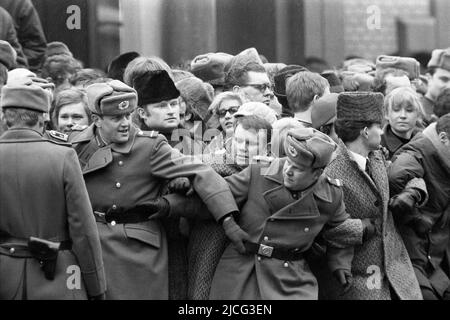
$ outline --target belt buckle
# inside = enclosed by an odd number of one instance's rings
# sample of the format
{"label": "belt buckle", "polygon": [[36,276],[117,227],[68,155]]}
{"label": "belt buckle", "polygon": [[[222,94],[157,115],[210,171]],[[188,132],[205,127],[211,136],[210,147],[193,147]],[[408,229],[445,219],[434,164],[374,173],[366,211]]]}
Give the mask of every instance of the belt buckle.
{"label": "belt buckle", "polygon": [[273,247],[262,244],[260,244],[258,250],[258,254],[262,256],[264,256],[270,258],[272,255],[274,249]]}

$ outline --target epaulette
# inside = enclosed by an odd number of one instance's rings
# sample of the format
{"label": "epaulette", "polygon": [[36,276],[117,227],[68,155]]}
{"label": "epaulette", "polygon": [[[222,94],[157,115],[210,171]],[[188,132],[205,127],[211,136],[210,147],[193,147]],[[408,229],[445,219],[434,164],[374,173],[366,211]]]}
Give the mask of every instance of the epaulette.
{"label": "epaulette", "polygon": [[333,179],[329,177],[327,177],[327,180],[329,183],[338,187],[342,187],[343,185],[342,181],[338,179]]}
{"label": "epaulette", "polygon": [[49,130],[47,131],[46,131],[50,137],[63,142],[68,142],[68,135],[54,130]]}
{"label": "epaulette", "polygon": [[159,134],[159,131],[151,130],[153,131],[138,131],[137,135],[142,137],[157,138]]}

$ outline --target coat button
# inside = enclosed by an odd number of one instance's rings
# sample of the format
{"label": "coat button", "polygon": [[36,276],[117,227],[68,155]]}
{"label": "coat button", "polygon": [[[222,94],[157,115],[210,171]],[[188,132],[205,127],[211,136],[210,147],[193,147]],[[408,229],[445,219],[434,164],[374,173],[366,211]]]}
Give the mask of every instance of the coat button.
{"label": "coat button", "polygon": [[287,267],[289,266],[288,262],[284,262],[283,266],[284,264],[284,267],[288,268]]}
{"label": "coat button", "polygon": [[374,202],[375,207],[376,206],[377,207],[381,205],[381,201],[377,200]]}
{"label": "coat button", "polygon": [[15,251],[15,247],[14,249],[13,247],[9,249],[9,251],[12,255]]}
{"label": "coat button", "polygon": [[121,186],[120,182],[117,182],[116,184],[116,188],[119,188],[117,189],[121,188]]}
{"label": "coat button", "polygon": [[427,259],[431,261],[431,259],[432,259],[430,255],[429,254],[427,258],[429,258]]}
{"label": "coat button", "polygon": [[275,220],[272,218],[270,218],[269,221],[272,222]]}
{"label": "coat button", "polygon": [[117,207],[114,203],[114,205],[112,205],[112,209],[115,210],[117,209]]}
{"label": "coat button", "polygon": [[117,223],[113,220],[112,222],[111,220],[111,226],[115,226],[116,224]]}
{"label": "coat button", "polygon": [[309,232],[311,230],[307,227],[305,228],[304,229],[305,232]]}
{"label": "coat button", "polygon": [[123,161],[119,161],[118,164],[119,166],[123,166]]}
{"label": "coat button", "polygon": [[257,259],[259,261],[261,261],[261,257],[258,256]]}
{"label": "coat button", "polygon": [[268,241],[270,239],[266,236],[264,236],[263,240],[266,241]]}

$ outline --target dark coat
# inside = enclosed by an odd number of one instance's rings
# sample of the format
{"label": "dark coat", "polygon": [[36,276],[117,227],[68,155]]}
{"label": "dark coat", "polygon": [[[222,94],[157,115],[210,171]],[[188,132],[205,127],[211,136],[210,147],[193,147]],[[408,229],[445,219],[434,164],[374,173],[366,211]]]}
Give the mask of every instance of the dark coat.
{"label": "dark coat", "polygon": [[13,18],[19,42],[23,48],[23,52],[27,59],[30,70],[34,72],[39,71],[45,57],[47,43],[38,14],[31,0],[0,0],[0,6],[6,9]]}
{"label": "dark coat", "polygon": [[13,47],[17,54],[16,64],[12,69],[20,67],[24,68],[28,68],[28,64],[27,59],[24,54],[21,44],[19,42],[16,31],[14,26],[14,22],[9,13],[4,9],[0,6],[0,40],[4,40],[10,43],[11,46]]}
{"label": "dark coat", "polygon": [[[332,229],[342,224],[348,217],[344,208],[342,190],[335,181],[322,175],[315,184],[301,193],[298,198],[294,198],[290,191],[284,187],[282,172],[285,159],[273,161],[271,166],[251,165],[242,171],[226,178],[232,192],[241,210],[239,221],[241,228],[248,233],[252,242],[290,249],[296,249],[300,252],[307,251],[322,230]],[[210,295],[210,299],[317,299],[318,290],[316,278],[312,273],[305,259],[294,261],[284,261],[272,258],[266,258],[251,254],[245,255],[239,253],[233,245],[228,245],[219,262],[213,280]],[[329,264],[331,272],[340,269],[350,269],[353,247],[345,249],[329,248]]]}
{"label": "dark coat", "polygon": [[[381,145],[386,148],[389,152],[389,156],[390,157],[385,160],[389,160],[392,158],[396,151],[400,149],[405,143],[402,142],[392,131],[391,127],[388,123],[383,129],[383,133],[381,137]],[[412,133],[411,139],[418,133],[422,130],[416,128]]]}
{"label": "dark coat", "polygon": [[399,225],[399,229],[409,253],[421,286],[437,292],[441,298],[445,291],[450,289],[450,251],[450,231],[449,227],[450,205],[450,152],[441,146],[435,129],[436,125],[432,123],[423,133],[416,136],[413,140],[397,152],[389,171],[389,179],[392,195],[397,194],[403,190],[407,182],[413,178],[424,178],[427,187],[429,199],[424,205],[416,209],[411,215],[425,215],[431,218],[434,224],[429,234],[418,234],[406,219],[404,224]]}
{"label": "dark coat", "polygon": [[388,210],[389,188],[385,162],[384,158],[380,151],[371,152],[368,163],[371,169],[373,180],[363,171],[359,168],[357,163],[351,158],[345,145],[340,141],[335,159],[326,167],[325,172],[328,176],[341,180],[343,184],[344,200],[347,213],[353,218],[359,219],[368,218],[376,219],[378,234],[361,245],[355,247],[355,252],[352,264],[352,271],[354,283],[351,289],[344,295],[340,295],[341,291],[336,281],[330,278],[319,277],[319,284],[326,298],[333,299],[342,299],[357,300],[371,299],[375,300],[391,298],[389,286],[391,286],[400,299],[422,299],[421,292],[406,249],[401,238],[394,225],[392,214]]}
{"label": "dark coat", "polygon": [[[143,132],[132,126],[130,130],[130,140],[121,146],[113,144],[97,149],[86,157],[84,151],[91,143],[95,143],[94,125],[92,125],[71,140],[83,163],[82,169],[94,211],[105,212],[113,208],[126,210],[158,197],[165,180],[180,177],[189,177],[195,190],[216,219],[238,209],[226,182],[210,168],[194,158],[183,156],[176,150],[171,148],[164,137],[154,132]],[[160,220],[150,220],[146,222],[111,226],[111,224],[97,223],[102,247],[108,287],[107,298],[112,299],[168,299],[168,255],[166,234]]]}
{"label": "dark coat", "polygon": [[[27,238],[31,236],[53,241],[73,240],[72,250],[60,251],[57,260],[55,279],[51,282],[45,278],[38,261],[33,258],[13,258],[14,254],[10,254],[0,251],[0,299],[24,298],[25,291],[27,299],[86,299],[86,290],[91,297],[105,292],[106,286],[99,237],[80,167],[74,150],[67,146],[62,146],[43,138],[41,134],[30,129],[8,130],[0,138],[0,230],[18,238]],[[66,283],[70,281],[70,268],[77,265],[81,268],[83,282],[80,289],[70,289]]]}

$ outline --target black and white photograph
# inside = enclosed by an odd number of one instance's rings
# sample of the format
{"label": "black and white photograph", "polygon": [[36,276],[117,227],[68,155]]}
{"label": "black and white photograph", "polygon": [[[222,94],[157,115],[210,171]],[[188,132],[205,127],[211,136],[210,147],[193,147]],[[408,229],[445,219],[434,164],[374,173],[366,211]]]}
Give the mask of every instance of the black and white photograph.
{"label": "black and white photograph", "polygon": [[0,300],[145,300],[160,311],[185,319],[264,319],[282,313],[283,303],[301,300],[450,300],[450,0],[0,0]]}

